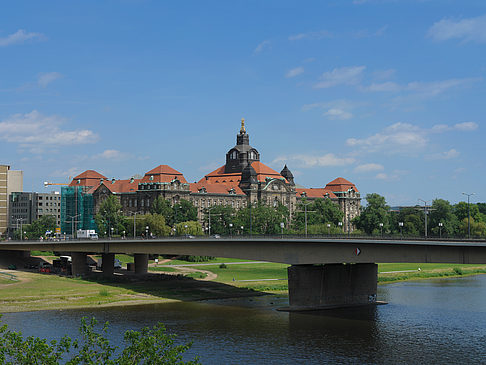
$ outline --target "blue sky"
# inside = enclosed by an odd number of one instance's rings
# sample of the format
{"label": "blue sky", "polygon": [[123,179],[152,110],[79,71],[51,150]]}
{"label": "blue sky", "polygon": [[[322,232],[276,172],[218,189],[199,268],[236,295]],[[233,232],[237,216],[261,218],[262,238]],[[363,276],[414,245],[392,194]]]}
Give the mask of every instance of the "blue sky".
{"label": "blue sky", "polygon": [[286,163],[300,185],[319,188],[340,175],[356,184],[362,195],[375,192],[384,195],[390,205],[418,204],[420,199],[442,198],[455,202],[465,199],[461,192],[476,192],[473,201],[486,201],[482,183],[486,178],[485,157],[486,5],[484,1],[421,0],[237,1],[26,1],[4,2],[0,14],[0,162],[24,171],[24,190],[44,191],[43,180],[61,183],[84,170],[94,169],[108,177],[125,178],[144,173],[161,164],[167,164],[183,173],[188,181],[196,181],[225,162],[225,153],[234,145],[241,118],[245,118],[251,144],[260,151],[262,161],[279,172]]}

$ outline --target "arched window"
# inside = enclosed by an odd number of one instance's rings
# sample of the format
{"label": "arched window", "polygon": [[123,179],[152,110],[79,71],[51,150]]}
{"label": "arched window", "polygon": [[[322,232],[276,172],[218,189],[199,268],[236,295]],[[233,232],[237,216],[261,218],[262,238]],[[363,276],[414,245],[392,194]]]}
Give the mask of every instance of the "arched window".
{"label": "arched window", "polygon": [[253,150],[249,152],[249,159],[254,160],[256,160],[256,155],[255,150],[254,152]]}
{"label": "arched window", "polygon": [[238,152],[236,150],[232,150],[234,151],[231,151],[230,155],[230,159],[233,159],[234,160],[238,158]]}

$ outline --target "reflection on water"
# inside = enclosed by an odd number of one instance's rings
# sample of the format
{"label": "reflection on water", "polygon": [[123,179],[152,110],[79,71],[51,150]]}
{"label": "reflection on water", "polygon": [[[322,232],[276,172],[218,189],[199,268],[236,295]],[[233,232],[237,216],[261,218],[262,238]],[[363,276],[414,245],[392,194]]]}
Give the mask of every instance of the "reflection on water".
{"label": "reflection on water", "polygon": [[486,275],[459,279],[435,280],[390,284],[379,287],[379,299],[391,303],[383,306],[300,313],[277,312],[276,308],[287,305],[286,300],[273,297],[248,298],[188,303],[177,303],[91,310],[75,310],[4,314],[3,321],[13,329],[20,330],[27,335],[36,335],[49,338],[58,337],[64,334],[77,336],[77,327],[82,316],[94,316],[101,322],[110,321],[110,338],[118,344],[122,342],[122,333],[127,329],[135,329],[163,322],[169,331],[177,333],[181,342],[194,341],[189,356],[200,355],[202,362],[208,364],[284,363],[302,364],[347,363],[363,364],[428,363],[432,364],[447,363],[486,363]]}

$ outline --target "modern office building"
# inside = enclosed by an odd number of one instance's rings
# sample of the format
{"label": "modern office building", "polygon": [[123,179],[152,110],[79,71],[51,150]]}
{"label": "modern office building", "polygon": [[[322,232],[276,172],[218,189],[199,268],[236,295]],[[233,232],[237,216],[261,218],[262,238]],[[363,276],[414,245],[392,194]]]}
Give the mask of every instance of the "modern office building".
{"label": "modern office building", "polygon": [[9,165],[0,165],[0,235],[3,235],[7,231],[9,220],[9,196],[12,192],[16,191],[23,192],[23,172],[19,170],[11,170]]}
{"label": "modern office building", "polygon": [[56,219],[56,226],[60,227],[61,221],[61,196],[59,192],[44,193],[28,192],[12,192],[9,197],[10,214],[9,217],[9,230],[10,232],[18,228],[24,224],[30,224],[34,221],[45,215],[53,215]]}

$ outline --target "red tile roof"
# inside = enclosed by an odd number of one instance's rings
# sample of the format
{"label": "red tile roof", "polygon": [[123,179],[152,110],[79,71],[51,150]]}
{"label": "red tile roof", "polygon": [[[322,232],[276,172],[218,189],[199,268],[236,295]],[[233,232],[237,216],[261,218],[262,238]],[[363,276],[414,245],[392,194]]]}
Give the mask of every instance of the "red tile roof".
{"label": "red tile roof", "polygon": [[328,188],[296,188],[296,193],[297,197],[302,197],[304,192],[308,198],[325,198],[327,197],[332,198],[336,198],[336,196],[332,191],[327,189]]}
{"label": "red tile roof", "polygon": [[[187,183],[186,179],[184,178],[183,174],[167,165],[159,165],[159,166],[147,172],[140,182],[144,183],[159,182],[171,182],[176,178],[183,183]],[[153,176],[153,179],[150,178]]]}
{"label": "red tile roof", "polygon": [[345,192],[352,188],[353,188],[355,192],[358,192],[358,190],[354,184],[345,179],[341,177],[339,177],[332,181],[327,184],[325,188],[334,192]]}
{"label": "red tile roof", "polygon": [[[100,184],[100,180],[103,179],[107,179],[106,177],[97,172],[93,170],[87,170],[74,178],[69,185],[70,186],[96,186]],[[79,184],[78,182],[79,179]]]}
{"label": "red tile roof", "polygon": [[138,179],[131,179],[127,180],[117,180],[113,181],[107,180],[103,181],[103,183],[93,187],[87,192],[92,194],[98,189],[100,185],[104,185],[113,193],[125,193],[136,192],[138,189],[138,183],[142,180]]}
{"label": "red tile roof", "polygon": [[204,182],[199,182],[197,183],[190,183],[190,189],[191,193],[203,193],[202,189],[209,194],[218,194],[229,195],[232,189],[236,195],[245,195],[241,189],[235,184],[216,183],[216,184]]}
{"label": "red tile roof", "polygon": [[[241,173],[224,173],[225,169],[225,164],[219,168],[208,174],[198,182],[201,183],[205,182],[211,184],[239,184],[241,177]],[[267,177],[271,178],[284,179],[284,177],[274,170],[262,163],[258,161],[254,161],[251,165],[255,170],[257,174],[257,180],[261,182],[265,181]]]}

